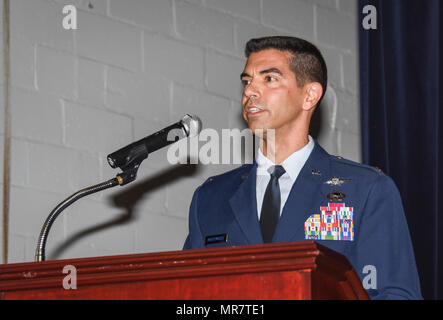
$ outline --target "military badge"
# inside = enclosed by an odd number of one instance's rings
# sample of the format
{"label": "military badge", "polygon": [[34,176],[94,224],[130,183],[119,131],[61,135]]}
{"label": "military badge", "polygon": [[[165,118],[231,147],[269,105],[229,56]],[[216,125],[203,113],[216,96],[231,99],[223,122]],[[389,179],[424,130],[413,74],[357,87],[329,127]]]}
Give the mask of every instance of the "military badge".
{"label": "military badge", "polygon": [[353,207],[346,207],[344,203],[328,203],[328,207],[320,207],[320,213],[311,215],[306,221],[304,225],[305,235],[305,240],[335,240],[354,241],[353,209]]}
{"label": "military badge", "polygon": [[333,177],[332,179],[325,182],[325,184],[327,184],[333,186],[340,186],[344,183],[351,181],[351,179],[341,179],[337,177]]}
{"label": "military badge", "polygon": [[327,194],[327,197],[329,201],[343,201],[345,199],[346,195],[343,193],[337,190],[333,190],[333,192]]}

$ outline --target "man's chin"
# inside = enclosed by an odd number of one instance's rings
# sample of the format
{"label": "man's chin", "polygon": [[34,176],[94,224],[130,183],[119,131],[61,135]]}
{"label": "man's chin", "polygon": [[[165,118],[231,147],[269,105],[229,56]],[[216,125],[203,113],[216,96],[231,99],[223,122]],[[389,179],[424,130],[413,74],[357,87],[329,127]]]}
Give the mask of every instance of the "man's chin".
{"label": "man's chin", "polygon": [[269,135],[274,135],[275,133],[275,129],[271,128],[267,127],[269,126],[263,125],[253,124],[249,123],[249,128],[254,135],[260,138],[265,138]]}

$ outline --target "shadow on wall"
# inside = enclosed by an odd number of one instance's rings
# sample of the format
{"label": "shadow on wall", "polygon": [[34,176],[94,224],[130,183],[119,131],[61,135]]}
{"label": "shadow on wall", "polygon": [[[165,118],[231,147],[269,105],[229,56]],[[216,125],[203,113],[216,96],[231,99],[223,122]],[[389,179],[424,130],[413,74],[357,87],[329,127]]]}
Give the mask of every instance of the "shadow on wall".
{"label": "shadow on wall", "polygon": [[320,104],[316,109],[312,117],[310,125],[310,135],[329,153],[339,155],[340,151],[339,144],[339,138],[336,127],[338,102],[335,90],[329,85],[323,99]]}
{"label": "shadow on wall", "polygon": [[327,108],[327,102],[325,98],[315,110],[311,120],[310,127],[310,134],[316,141],[320,135],[322,126],[324,109]]}
{"label": "shadow on wall", "polygon": [[131,222],[136,219],[137,213],[135,209],[137,202],[146,196],[146,194],[157,189],[164,188],[169,184],[182,178],[197,175],[199,170],[198,165],[192,164],[185,164],[181,165],[177,165],[154,176],[124,189],[120,192],[110,197],[109,199],[114,206],[125,210],[115,218],[107,222],[84,229],[72,235],[67,239],[59,244],[51,254],[49,254],[48,260],[55,260],[62,255],[65,250],[67,250],[77,242],[83,238],[106,229]]}

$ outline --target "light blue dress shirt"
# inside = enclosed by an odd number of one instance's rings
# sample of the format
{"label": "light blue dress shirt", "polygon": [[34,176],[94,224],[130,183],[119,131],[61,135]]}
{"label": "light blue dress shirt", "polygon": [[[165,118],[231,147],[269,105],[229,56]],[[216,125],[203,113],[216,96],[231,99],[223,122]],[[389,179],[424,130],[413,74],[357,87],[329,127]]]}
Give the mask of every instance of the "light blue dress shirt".
{"label": "light blue dress shirt", "polygon": [[[315,144],[313,138],[309,135],[308,137],[309,141],[307,145],[292,154],[281,163],[286,172],[279,179],[279,184],[281,196],[280,216],[281,214],[292,187],[313,149]],[[270,179],[270,175],[267,171],[269,167],[275,165],[271,160],[264,156],[259,147],[258,153],[256,157],[257,166],[256,194],[258,219],[260,220],[261,210],[265,192]]]}

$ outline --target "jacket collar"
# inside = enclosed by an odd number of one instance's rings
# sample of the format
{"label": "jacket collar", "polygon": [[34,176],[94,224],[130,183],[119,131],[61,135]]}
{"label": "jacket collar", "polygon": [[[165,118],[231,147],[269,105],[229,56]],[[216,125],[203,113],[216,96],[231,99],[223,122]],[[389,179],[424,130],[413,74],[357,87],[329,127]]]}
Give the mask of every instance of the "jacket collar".
{"label": "jacket collar", "polygon": [[320,207],[327,199],[327,195],[329,191],[329,186],[324,183],[330,176],[330,155],[316,142],[314,149],[293,185],[288,198],[283,209],[274,237],[273,242],[284,242],[293,241],[294,238],[300,239],[304,238],[304,222],[313,214],[318,212]]}
{"label": "jacket collar", "polygon": [[[304,232],[304,223],[309,216],[316,212],[310,212],[320,206],[320,202],[325,199],[328,192],[328,186],[323,183],[328,179],[330,174],[330,168],[329,155],[315,140],[315,146],[293,185],[285,205],[274,236],[273,242],[286,242],[300,236],[300,232]],[[256,200],[256,188],[257,164],[255,160],[247,175],[242,176],[242,181],[239,187],[229,201],[232,210],[233,210],[235,217],[249,244],[263,243],[262,236],[258,219]]]}

